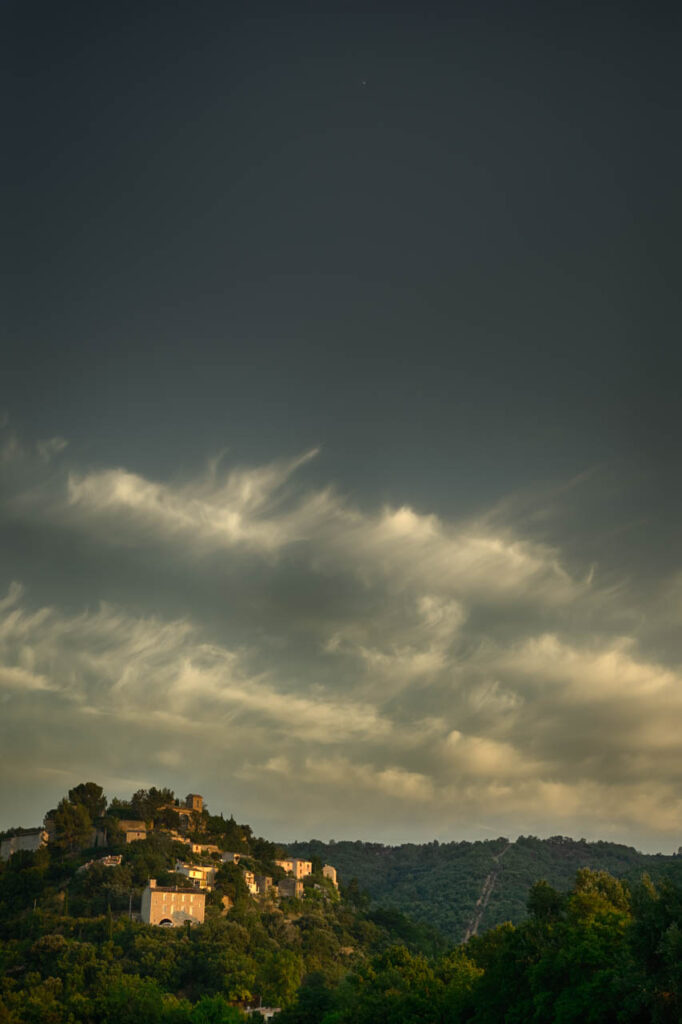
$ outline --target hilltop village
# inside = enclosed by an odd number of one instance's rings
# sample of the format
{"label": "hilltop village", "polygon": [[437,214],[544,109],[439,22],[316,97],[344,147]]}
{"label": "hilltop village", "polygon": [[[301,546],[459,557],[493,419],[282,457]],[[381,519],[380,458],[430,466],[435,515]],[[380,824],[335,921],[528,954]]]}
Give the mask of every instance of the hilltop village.
{"label": "hilltop village", "polygon": [[126,803],[115,799],[107,806],[100,787],[87,782],[69,791],[69,797],[45,815],[42,827],[11,830],[0,843],[0,861],[20,852],[31,853],[54,844],[74,855],[89,850],[96,854],[77,869],[79,873],[120,867],[129,845],[156,838],[175,853],[173,870],[161,881],[149,876],[134,917],[147,924],[170,928],[204,923],[207,897],[217,889],[222,913],[228,914],[239,894],[276,905],[283,900],[302,900],[312,893],[330,899],[338,889],[337,872],[333,866],[286,855],[286,850],[264,840],[254,840],[249,827],[238,825],[234,820],[210,815],[200,794],[190,793],[181,801],[168,789],[139,791]]}
{"label": "hilltop village", "polygon": [[391,942],[390,928],[371,919],[363,895],[352,881],[341,894],[334,866],[315,855],[291,850],[254,834],[252,828],[228,815],[211,813],[200,793],[177,798],[170,789],[140,789],[128,799],[108,799],[99,785],[89,782],[72,787],[36,828],[10,828],[0,834],[0,1021],[7,1024],[198,1024],[268,1019],[293,1002],[305,977],[324,977],[331,983]]}

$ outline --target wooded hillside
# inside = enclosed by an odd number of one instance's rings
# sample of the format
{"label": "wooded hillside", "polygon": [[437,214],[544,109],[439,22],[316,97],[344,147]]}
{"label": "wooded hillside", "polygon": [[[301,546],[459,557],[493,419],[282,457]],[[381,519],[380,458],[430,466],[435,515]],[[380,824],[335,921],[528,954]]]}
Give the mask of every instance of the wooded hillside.
{"label": "wooded hillside", "polygon": [[682,880],[682,857],[642,854],[633,848],[609,842],[588,842],[559,836],[544,840],[530,836],[518,838],[513,844],[503,837],[488,841],[414,844],[395,846],[358,842],[323,843],[316,840],[288,845],[292,855],[313,856],[332,861],[338,869],[340,880],[347,884],[354,877],[379,905],[398,909],[415,920],[432,924],[453,941],[462,941],[476,914],[476,906],[487,879],[494,873],[494,884],[480,918],[479,933],[506,921],[520,923],[527,915],[526,904],[531,886],[541,878],[561,891],[569,890],[579,869],[605,870],[615,877],[637,878],[644,870],[654,879],[665,873]]}

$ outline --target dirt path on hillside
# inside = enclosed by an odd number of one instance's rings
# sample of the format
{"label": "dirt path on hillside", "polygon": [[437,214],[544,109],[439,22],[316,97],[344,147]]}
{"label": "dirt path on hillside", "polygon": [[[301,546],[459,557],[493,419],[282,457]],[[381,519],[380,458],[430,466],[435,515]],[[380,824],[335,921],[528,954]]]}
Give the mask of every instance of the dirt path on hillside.
{"label": "dirt path on hillside", "polygon": [[474,914],[465,932],[463,941],[465,942],[474,935],[476,935],[484,913],[487,907],[496,883],[499,872],[499,862],[513,843],[508,843],[499,854],[494,856],[495,866],[485,879],[483,886],[475,907]]}

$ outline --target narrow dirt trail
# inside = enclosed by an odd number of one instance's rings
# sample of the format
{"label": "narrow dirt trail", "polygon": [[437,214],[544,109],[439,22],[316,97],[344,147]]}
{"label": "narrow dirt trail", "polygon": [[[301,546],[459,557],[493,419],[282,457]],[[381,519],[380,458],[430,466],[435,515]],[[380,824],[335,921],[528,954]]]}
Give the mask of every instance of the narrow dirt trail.
{"label": "narrow dirt trail", "polygon": [[494,856],[495,866],[485,879],[483,886],[475,907],[474,914],[465,932],[463,941],[465,942],[474,935],[476,935],[484,913],[487,907],[496,883],[499,872],[499,862],[513,844],[509,843],[498,854]]}

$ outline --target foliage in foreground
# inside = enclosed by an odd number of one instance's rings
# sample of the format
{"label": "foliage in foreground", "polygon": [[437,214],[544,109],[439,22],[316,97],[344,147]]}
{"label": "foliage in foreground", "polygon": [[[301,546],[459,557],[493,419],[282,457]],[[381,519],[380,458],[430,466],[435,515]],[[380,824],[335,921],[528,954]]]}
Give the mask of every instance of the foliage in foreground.
{"label": "foliage in foreground", "polygon": [[682,1018],[682,889],[667,880],[656,886],[645,878],[633,888],[605,873],[580,870],[574,889],[563,895],[542,881],[533,887],[528,903],[529,917],[521,926],[502,925],[447,954],[431,960],[402,948],[392,948],[354,970],[333,990],[320,977],[305,979],[296,1003],[279,1015],[278,1024],[529,1024],[677,1024]]}
{"label": "foliage in foreground", "polygon": [[446,953],[431,956],[413,946],[390,944],[390,936],[365,916],[339,904],[293,914],[244,908],[226,919],[218,916],[192,931],[155,929],[121,918],[71,918],[30,910],[19,915],[0,940],[0,1024],[229,1024],[244,1019],[240,1007],[258,992],[264,1004],[283,1005],[278,1024],[610,1024],[673,1024],[682,1020],[682,889],[666,879],[655,886],[647,877],[633,887],[603,872],[581,870],[571,892],[564,895],[542,881],[530,890],[528,919],[520,926],[502,925]]}

